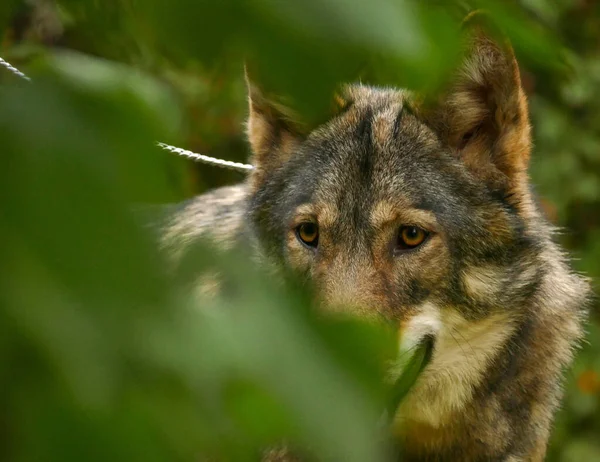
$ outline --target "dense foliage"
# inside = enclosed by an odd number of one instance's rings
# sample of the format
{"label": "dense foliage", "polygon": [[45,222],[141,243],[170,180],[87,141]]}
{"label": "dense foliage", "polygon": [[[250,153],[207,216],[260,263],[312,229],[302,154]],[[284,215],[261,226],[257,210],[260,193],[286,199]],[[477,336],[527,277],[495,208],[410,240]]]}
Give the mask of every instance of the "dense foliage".
{"label": "dense foliage", "polygon": [[[349,0],[258,1],[136,0],[10,0],[0,3],[0,56],[25,70],[35,81],[31,85],[0,69],[0,346],[1,378],[0,457],[4,460],[196,460],[199,453],[219,454],[227,460],[256,460],[256,449],[284,436],[336,461],[384,461],[374,423],[386,397],[380,379],[391,336],[368,325],[314,319],[305,309],[303,292],[275,287],[243,258],[202,248],[173,276],[155,247],[152,235],[131,212],[133,203],[172,203],[218,185],[241,181],[241,174],[197,165],[157,149],[155,139],[226,159],[247,161],[243,122],[246,112],[243,63],[246,58],[267,88],[285,97],[311,125],[327,114],[332,90],[339,82],[356,80],[428,90],[440,88],[457,62],[459,21],[471,7],[486,7],[494,23],[510,37],[521,63],[533,119],[535,146],[532,175],[549,218],[565,230],[559,238],[576,258],[575,266],[593,278],[600,278],[600,4],[588,0],[451,1]],[[554,430],[549,461],[600,461],[600,319],[593,305],[588,338],[568,379],[566,398]],[[189,299],[190,267],[220,269],[233,288],[225,298],[212,301]]]}

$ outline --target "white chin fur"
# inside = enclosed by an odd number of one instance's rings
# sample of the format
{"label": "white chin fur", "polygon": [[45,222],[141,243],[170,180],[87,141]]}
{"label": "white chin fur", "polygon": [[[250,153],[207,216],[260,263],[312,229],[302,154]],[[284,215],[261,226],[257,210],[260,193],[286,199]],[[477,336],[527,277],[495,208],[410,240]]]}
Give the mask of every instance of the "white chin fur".
{"label": "white chin fur", "polygon": [[416,348],[425,337],[430,336],[435,339],[438,335],[442,328],[441,316],[439,309],[433,304],[426,302],[421,308],[418,314],[409,319],[403,326],[399,337],[398,356],[390,372],[392,380],[398,378],[415,352]]}
{"label": "white chin fur", "polygon": [[403,354],[414,348],[427,336],[437,337],[442,328],[442,324],[440,310],[433,304],[426,302],[422,307],[418,314],[414,316],[405,323],[400,336],[399,353]]}

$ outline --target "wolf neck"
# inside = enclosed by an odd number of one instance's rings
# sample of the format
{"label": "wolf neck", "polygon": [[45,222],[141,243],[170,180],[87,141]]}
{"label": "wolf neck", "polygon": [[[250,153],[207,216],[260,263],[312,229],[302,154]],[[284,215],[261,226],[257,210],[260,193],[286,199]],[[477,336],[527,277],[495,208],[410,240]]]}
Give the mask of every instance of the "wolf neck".
{"label": "wolf neck", "polygon": [[529,455],[522,460],[542,460],[554,413],[561,394],[561,377],[563,368],[571,362],[574,348],[582,336],[581,321],[588,292],[586,281],[570,271],[557,246],[550,242],[541,254],[539,264],[545,274],[536,292],[523,307],[493,315],[476,322],[467,321],[451,309],[439,310],[441,327],[432,361],[399,409],[396,418],[395,431],[407,448],[409,458],[434,455],[436,460],[459,460],[450,455],[459,451],[461,460],[495,460],[518,448],[519,453]]}

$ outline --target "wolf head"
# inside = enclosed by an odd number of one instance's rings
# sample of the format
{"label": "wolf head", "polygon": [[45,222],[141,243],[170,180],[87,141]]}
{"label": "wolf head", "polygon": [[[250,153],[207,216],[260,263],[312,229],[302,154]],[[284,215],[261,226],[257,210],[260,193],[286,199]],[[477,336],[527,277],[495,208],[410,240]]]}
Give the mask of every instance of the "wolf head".
{"label": "wolf head", "polygon": [[528,115],[517,64],[510,50],[479,34],[471,37],[471,49],[453,86],[437,104],[424,106],[407,91],[354,85],[345,87],[340,95],[342,108],[336,116],[307,135],[301,135],[282,108],[268,102],[251,84],[248,131],[256,168],[251,179],[251,218],[266,252],[283,264],[310,278],[325,304],[334,309],[348,309],[366,315],[406,321],[425,306],[452,306],[467,318],[479,318],[500,307],[504,310],[530,296],[538,281],[534,262],[540,236],[528,225],[533,215],[527,176],[530,142]]}

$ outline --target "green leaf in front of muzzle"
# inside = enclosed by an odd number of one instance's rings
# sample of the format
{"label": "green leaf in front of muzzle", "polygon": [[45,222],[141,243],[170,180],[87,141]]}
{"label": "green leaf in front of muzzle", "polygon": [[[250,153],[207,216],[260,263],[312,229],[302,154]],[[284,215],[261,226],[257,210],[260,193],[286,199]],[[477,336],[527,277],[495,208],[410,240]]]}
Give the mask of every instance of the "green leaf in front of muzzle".
{"label": "green leaf in front of muzzle", "polygon": [[412,388],[420,375],[431,359],[433,351],[433,339],[427,336],[415,349],[412,355],[408,360],[397,378],[394,382],[391,389],[387,410],[388,418],[392,421],[400,404]]}

